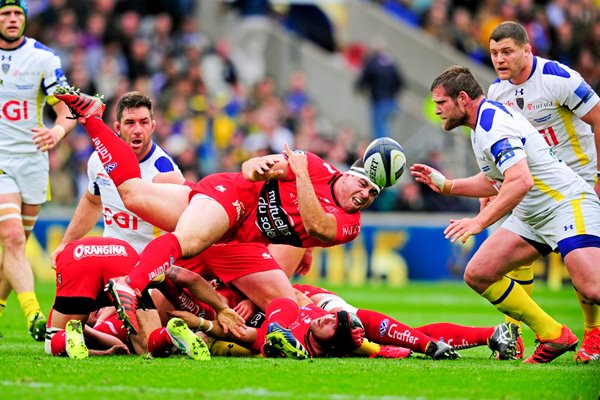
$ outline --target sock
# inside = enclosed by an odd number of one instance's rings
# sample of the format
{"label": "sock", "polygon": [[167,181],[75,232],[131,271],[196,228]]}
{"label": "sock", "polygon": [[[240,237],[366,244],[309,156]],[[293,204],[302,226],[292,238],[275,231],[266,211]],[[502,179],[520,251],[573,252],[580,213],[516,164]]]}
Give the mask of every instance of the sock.
{"label": "sock", "polygon": [[17,298],[20,304],[20,306],[24,313],[28,324],[32,320],[36,313],[40,311],[40,306],[38,302],[37,298],[34,292],[22,292],[24,293],[17,294]]}
{"label": "sock", "polygon": [[212,356],[225,356],[229,357],[233,356],[238,357],[249,357],[262,356],[249,349],[234,343],[221,340],[210,340],[208,343],[209,349]]}
{"label": "sock", "polygon": [[442,341],[452,346],[457,350],[480,346],[488,344],[488,338],[494,333],[494,327],[477,327],[465,326],[449,323],[435,323],[415,328],[419,331],[437,341]]}
{"label": "sock", "polygon": [[354,351],[353,354],[365,357],[367,357],[378,354],[381,348],[381,346],[377,343],[376,343],[369,341],[371,340],[365,339],[359,348]]}
{"label": "sock", "polygon": [[552,340],[557,338],[561,335],[562,325],[557,322],[544,311],[535,302],[525,291],[522,287],[507,277],[503,277],[498,281],[489,286],[481,295],[493,304],[500,311],[526,323],[535,333],[540,340]]}
{"label": "sock", "polygon": [[[534,277],[534,273],[532,265],[525,266],[521,266],[505,275],[513,280],[521,286],[531,298],[533,291]],[[514,323],[521,329],[521,321],[516,320],[505,314],[505,321]]]}
{"label": "sock", "polygon": [[132,149],[99,118],[95,117],[87,119],[84,126],[90,137],[95,148],[99,155],[100,160],[103,164],[107,172],[117,187],[122,183],[133,178],[141,178],[141,174],[138,161]]}
{"label": "sock", "polygon": [[145,289],[152,280],[157,276],[165,272],[167,268],[171,265],[173,261],[181,257],[181,248],[177,237],[171,233],[166,233],[150,242],[142,252],[138,263],[129,274],[129,285],[132,289],[141,291]]}
{"label": "sock", "polygon": [[148,351],[153,357],[164,358],[169,356],[173,353],[174,344],[171,338],[168,333],[166,327],[156,329],[148,336],[148,340],[147,345]]}
{"label": "sock", "polygon": [[66,349],[66,332],[64,329],[56,332],[53,336],[50,343],[52,355],[57,356],[68,357]]}
{"label": "sock", "polygon": [[270,303],[267,308],[266,313],[268,323],[276,322],[282,327],[286,328],[298,317],[299,313],[299,308],[297,304],[293,300],[286,298],[277,298]]}
{"label": "sock", "polygon": [[359,309],[357,315],[363,323],[365,330],[365,336],[370,340],[383,345],[393,345],[408,348],[417,352],[424,353],[427,345],[432,339],[423,333],[408,326],[386,315],[374,311]]}
{"label": "sock", "polygon": [[5,299],[0,299],[0,318],[3,314],[7,304],[7,300]]}
{"label": "sock", "polygon": [[574,288],[577,297],[579,301],[580,308],[582,309],[584,318],[584,331],[588,332],[596,328],[600,328],[600,311],[599,313],[600,306],[596,305],[589,300],[580,293]]}

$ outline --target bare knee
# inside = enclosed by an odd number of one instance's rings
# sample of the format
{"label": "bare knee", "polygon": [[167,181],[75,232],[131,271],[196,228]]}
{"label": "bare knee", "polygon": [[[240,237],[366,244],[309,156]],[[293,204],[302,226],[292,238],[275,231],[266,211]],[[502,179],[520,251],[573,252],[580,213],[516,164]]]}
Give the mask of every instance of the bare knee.
{"label": "bare knee", "polygon": [[5,249],[20,249],[25,247],[26,236],[23,228],[20,222],[19,222],[15,218],[14,223],[5,224],[0,231],[0,237],[3,245]]}

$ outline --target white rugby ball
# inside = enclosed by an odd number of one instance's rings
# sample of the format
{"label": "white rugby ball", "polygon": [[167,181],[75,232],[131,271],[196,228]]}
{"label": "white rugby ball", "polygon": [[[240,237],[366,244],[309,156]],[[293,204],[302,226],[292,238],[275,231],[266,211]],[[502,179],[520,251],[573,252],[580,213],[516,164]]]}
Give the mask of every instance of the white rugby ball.
{"label": "white rugby ball", "polygon": [[388,137],[385,137],[376,139],[369,144],[363,156],[364,168],[369,179],[382,188],[394,185],[400,178],[404,170],[406,163],[406,157],[401,145],[394,140]]}

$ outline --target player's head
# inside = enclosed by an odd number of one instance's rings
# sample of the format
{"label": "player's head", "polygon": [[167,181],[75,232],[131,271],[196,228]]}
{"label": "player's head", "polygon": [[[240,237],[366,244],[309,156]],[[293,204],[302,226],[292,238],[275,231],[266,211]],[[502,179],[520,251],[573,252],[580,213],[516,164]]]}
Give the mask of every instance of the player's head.
{"label": "player's head", "polygon": [[119,100],[117,104],[117,120],[114,124],[115,130],[120,134],[122,138],[132,149],[139,160],[146,156],[151,149],[152,141],[152,135],[156,126],[156,122],[153,117],[152,101],[149,97],[137,91],[125,93]]}
{"label": "player's head", "polygon": [[2,22],[0,25],[0,39],[1,39],[9,43],[17,42],[24,34],[26,27],[28,7],[25,0],[0,0],[0,19]]}
{"label": "player's head", "polygon": [[450,130],[462,125],[466,125],[469,116],[465,107],[470,100],[474,100],[484,95],[483,89],[467,67],[459,66],[454,66],[447,69],[434,80],[430,89],[432,93],[432,99],[436,106],[436,113],[442,120],[442,127],[446,130]]}
{"label": "player's head", "polygon": [[337,200],[344,210],[349,213],[355,213],[371,205],[382,189],[370,179],[365,171],[362,159],[355,161],[349,170],[343,173],[339,180],[335,183],[335,191]]}
{"label": "player's head", "polygon": [[501,22],[492,32],[489,41],[491,59],[499,79],[504,80],[508,79],[521,81],[522,79],[518,79],[522,74],[524,79],[528,78],[529,73],[526,69],[532,61],[532,50],[527,32],[521,24],[511,21]]}
{"label": "player's head", "polygon": [[314,338],[326,352],[328,356],[340,356],[349,354],[361,346],[364,339],[365,332],[361,321],[355,314],[342,310],[331,313],[311,321],[310,329]]}

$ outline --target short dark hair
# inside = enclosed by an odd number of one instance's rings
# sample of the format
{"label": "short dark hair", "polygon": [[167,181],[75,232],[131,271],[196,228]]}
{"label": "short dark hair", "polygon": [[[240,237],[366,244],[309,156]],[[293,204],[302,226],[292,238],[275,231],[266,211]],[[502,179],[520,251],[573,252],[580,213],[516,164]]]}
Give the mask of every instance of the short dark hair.
{"label": "short dark hair", "polygon": [[117,107],[117,121],[121,120],[124,109],[134,109],[144,107],[148,109],[150,113],[151,118],[153,118],[152,102],[150,98],[142,93],[138,91],[133,91],[125,93],[121,96],[118,102]]}
{"label": "short dark hair", "polygon": [[510,21],[504,21],[494,28],[490,36],[489,40],[498,42],[504,39],[513,39],[516,44],[522,46],[530,42],[528,36],[526,29],[520,24],[516,22]]}
{"label": "short dark hair", "polygon": [[439,75],[433,82],[430,89],[432,91],[438,87],[443,87],[447,95],[454,100],[457,98],[461,91],[463,91],[467,93],[471,99],[475,99],[484,94],[483,89],[472,74],[469,68],[462,66],[452,66]]}

